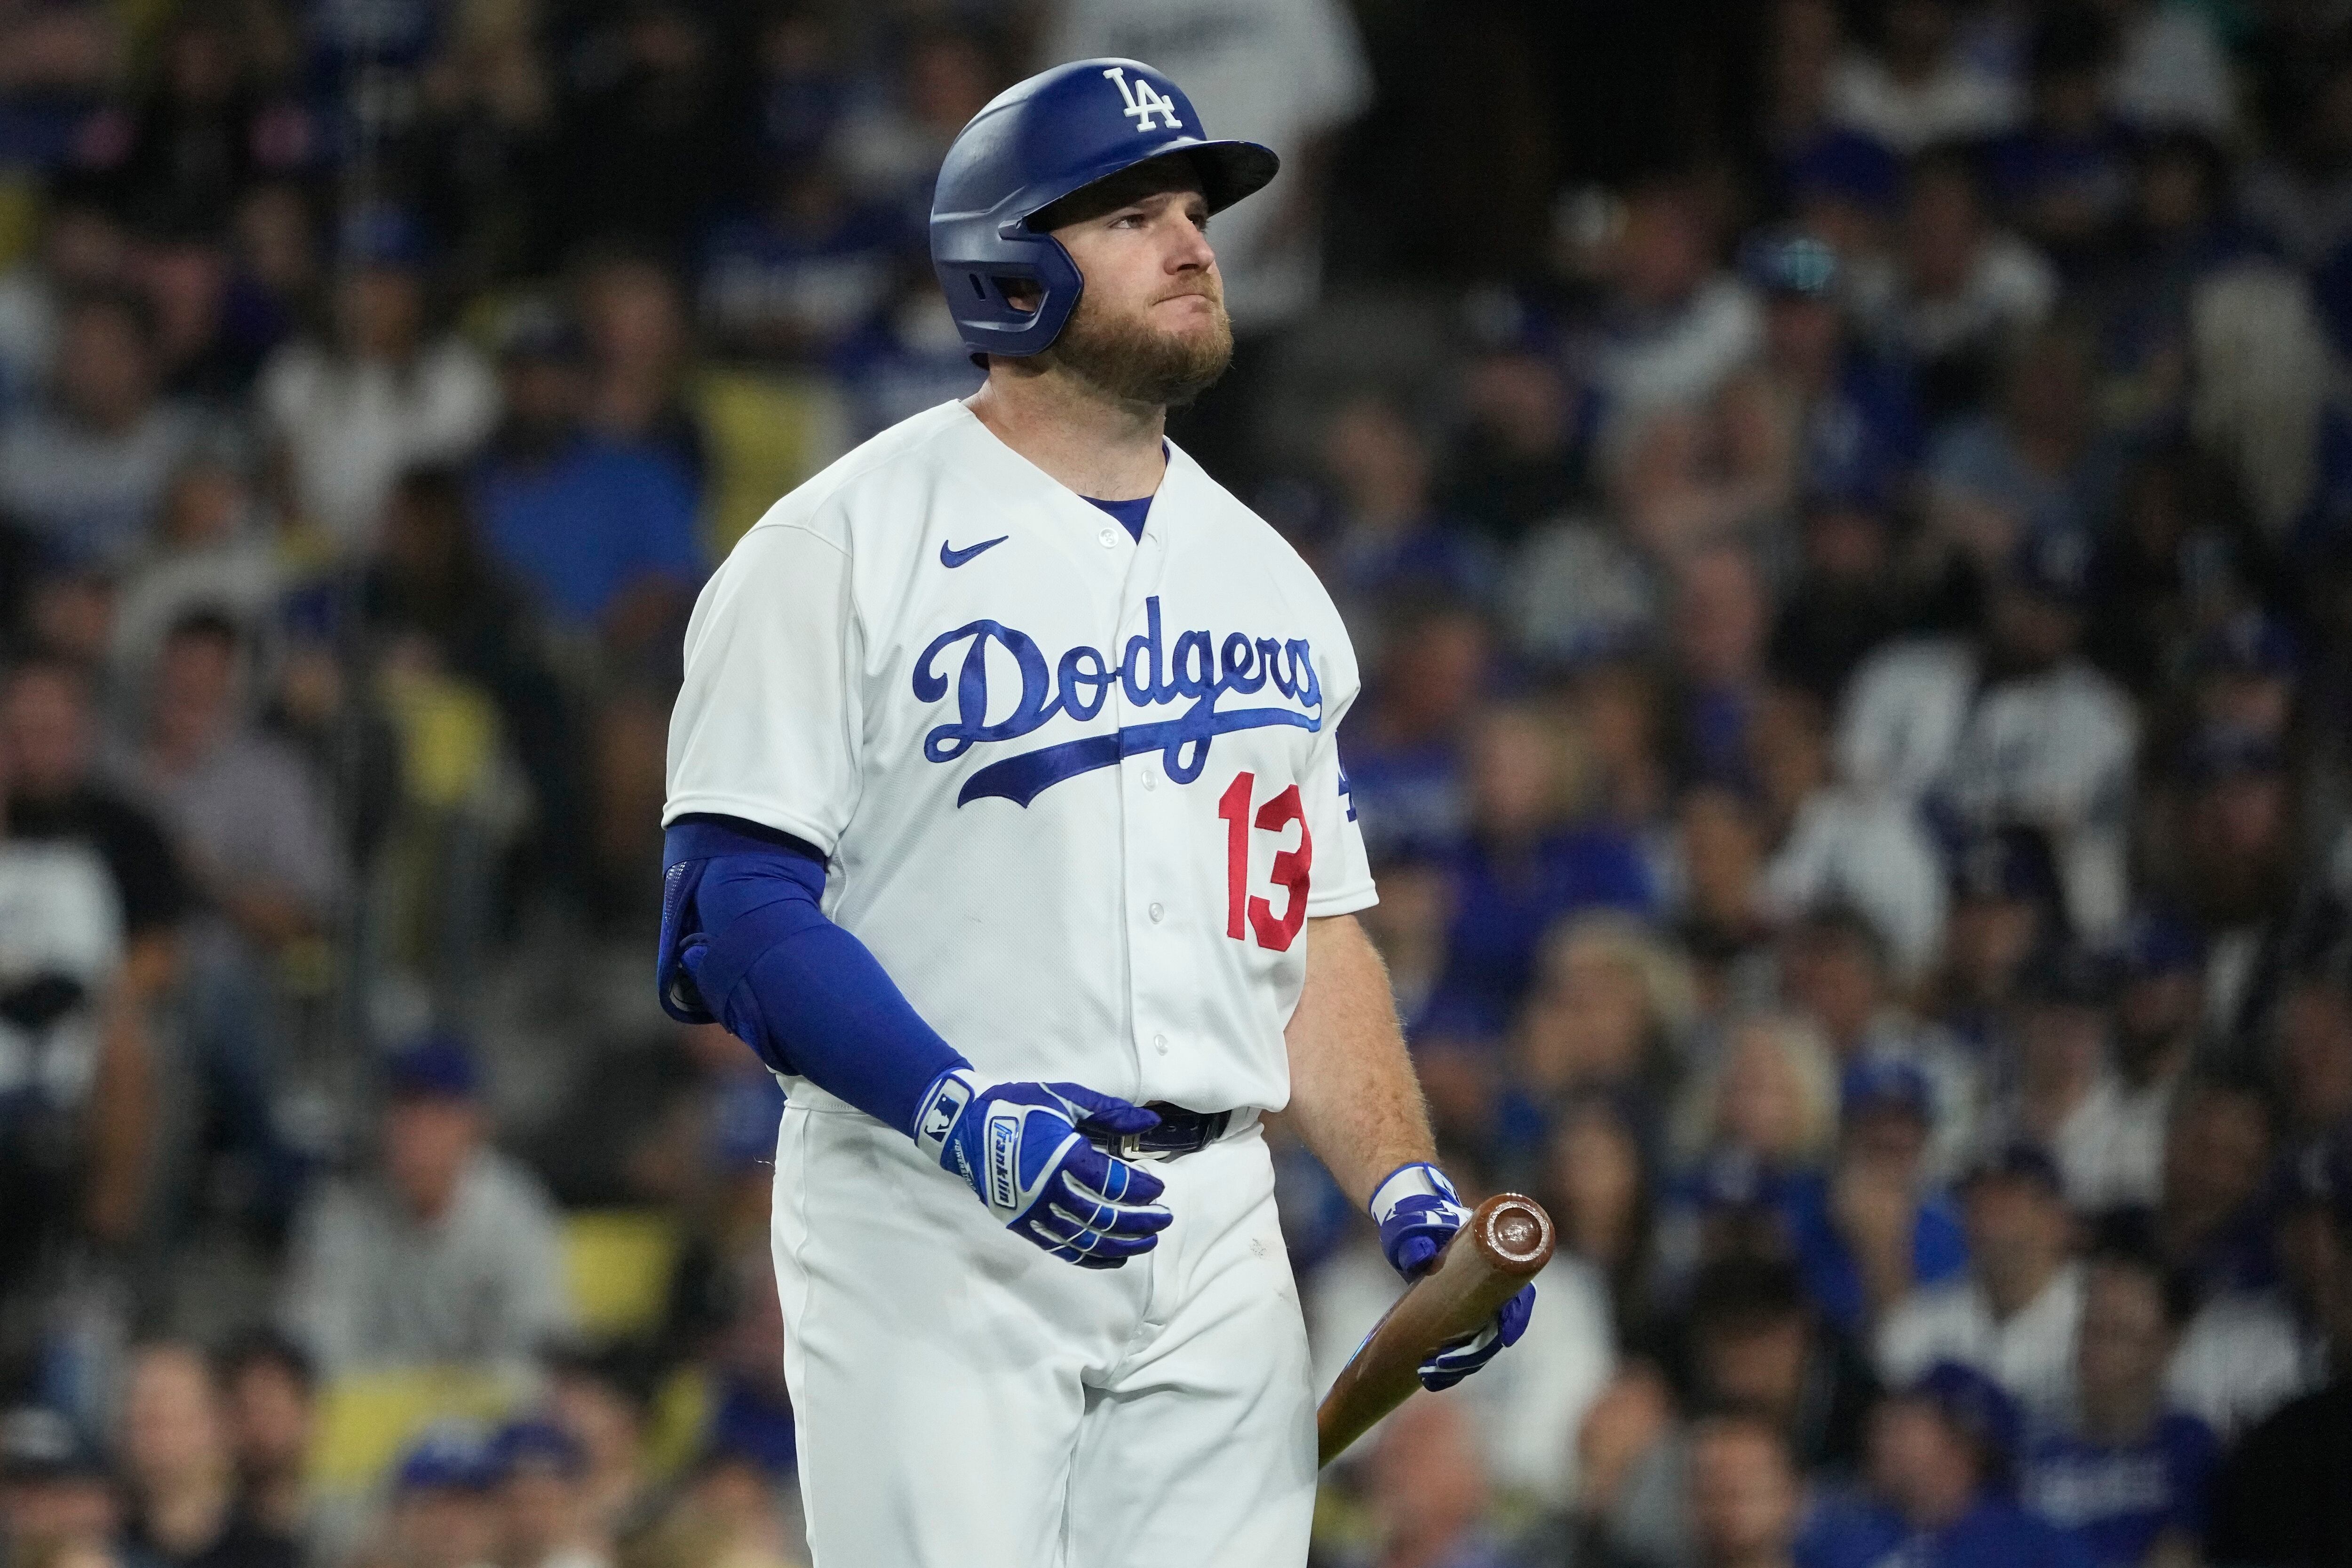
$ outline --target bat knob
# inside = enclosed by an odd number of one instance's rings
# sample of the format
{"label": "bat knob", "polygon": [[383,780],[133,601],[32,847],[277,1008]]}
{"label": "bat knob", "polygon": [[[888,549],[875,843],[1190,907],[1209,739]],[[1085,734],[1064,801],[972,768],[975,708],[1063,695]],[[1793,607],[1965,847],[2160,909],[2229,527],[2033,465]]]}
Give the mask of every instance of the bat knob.
{"label": "bat knob", "polygon": [[1502,1194],[1482,1205],[1478,1215],[1483,1249],[1496,1263],[1511,1268],[1513,1272],[1533,1273],[1548,1261],[1555,1245],[1553,1224],[1545,1210],[1535,1202],[1518,1194]]}

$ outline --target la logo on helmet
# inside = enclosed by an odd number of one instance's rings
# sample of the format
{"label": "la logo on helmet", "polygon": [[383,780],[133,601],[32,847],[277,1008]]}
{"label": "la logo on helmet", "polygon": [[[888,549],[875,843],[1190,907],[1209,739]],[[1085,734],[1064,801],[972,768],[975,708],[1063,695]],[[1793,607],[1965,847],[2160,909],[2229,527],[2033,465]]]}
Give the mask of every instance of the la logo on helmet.
{"label": "la logo on helmet", "polygon": [[1115,83],[1124,101],[1123,114],[1136,119],[1138,133],[1149,132],[1152,128],[1152,118],[1155,113],[1164,117],[1164,129],[1171,131],[1182,129],[1172,100],[1160,94],[1149,80],[1139,80],[1131,84],[1125,78],[1123,67],[1113,67],[1103,70],[1102,75]]}

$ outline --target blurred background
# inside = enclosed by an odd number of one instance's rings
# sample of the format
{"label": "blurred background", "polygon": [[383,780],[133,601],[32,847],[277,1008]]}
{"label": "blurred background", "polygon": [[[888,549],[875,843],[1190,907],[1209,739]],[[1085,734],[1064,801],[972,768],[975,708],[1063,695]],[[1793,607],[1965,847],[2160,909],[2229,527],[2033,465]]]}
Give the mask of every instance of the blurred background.
{"label": "blurred background", "polygon": [[[1540,1195],[1564,1228],[1528,1341],[1454,1396],[1418,1400],[1329,1479],[1317,1561],[1391,1568],[1912,1563],[2323,1561],[2352,1554],[2352,6],[2344,0],[0,0],[0,1535],[10,1568],[368,1563],[392,1568],[772,1567],[803,1561],[766,1222],[778,1091],[743,1047],[663,1019],[651,988],[666,721],[697,584],[772,500],[863,437],[975,383],[925,259],[929,182],[953,132],[1002,86],[1063,58],[1139,56],[1183,83],[1213,131],[1274,144],[1282,179],[1214,225],[1240,343],[1234,369],[1172,432],[1314,562],[1344,611],[1369,677],[1341,744],[1383,897],[1372,912],[1457,1181]],[[1327,1378],[1395,1291],[1368,1227],[1301,1151],[1278,1142],[1288,1239]]]}

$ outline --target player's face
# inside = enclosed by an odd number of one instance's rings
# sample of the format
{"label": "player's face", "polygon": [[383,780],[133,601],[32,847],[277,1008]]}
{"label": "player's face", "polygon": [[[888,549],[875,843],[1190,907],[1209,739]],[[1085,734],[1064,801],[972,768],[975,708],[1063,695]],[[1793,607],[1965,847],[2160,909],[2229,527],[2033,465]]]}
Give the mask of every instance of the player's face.
{"label": "player's face", "polygon": [[1055,347],[1055,357],[1081,375],[1127,401],[1181,407],[1215,381],[1232,356],[1232,333],[1213,252],[1206,240],[1207,200],[1192,177],[1171,171],[1161,188],[1140,191],[1131,200],[1052,230],[1080,269],[1086,284],[1076,309]]}

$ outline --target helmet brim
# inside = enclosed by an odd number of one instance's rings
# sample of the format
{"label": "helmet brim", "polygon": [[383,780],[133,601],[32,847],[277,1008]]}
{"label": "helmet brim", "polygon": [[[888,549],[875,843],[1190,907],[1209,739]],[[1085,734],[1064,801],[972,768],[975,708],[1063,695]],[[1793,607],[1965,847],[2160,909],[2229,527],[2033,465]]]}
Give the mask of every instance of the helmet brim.
{"label": "helmet brim", "polygon": [[1073,184],[1022,214],[1019,223],[1035,232],[1032,220],[1045,210],[1079,196],[1097,184],[1136,170],[1176,159],[1187,160],[1199,178],[1210,214],[1215,214],[1265,187],[1279,172],[1280,157],[1263,144],[1235,140],[1183,141],[1139,162],[1118,162],[1088,172]]}

